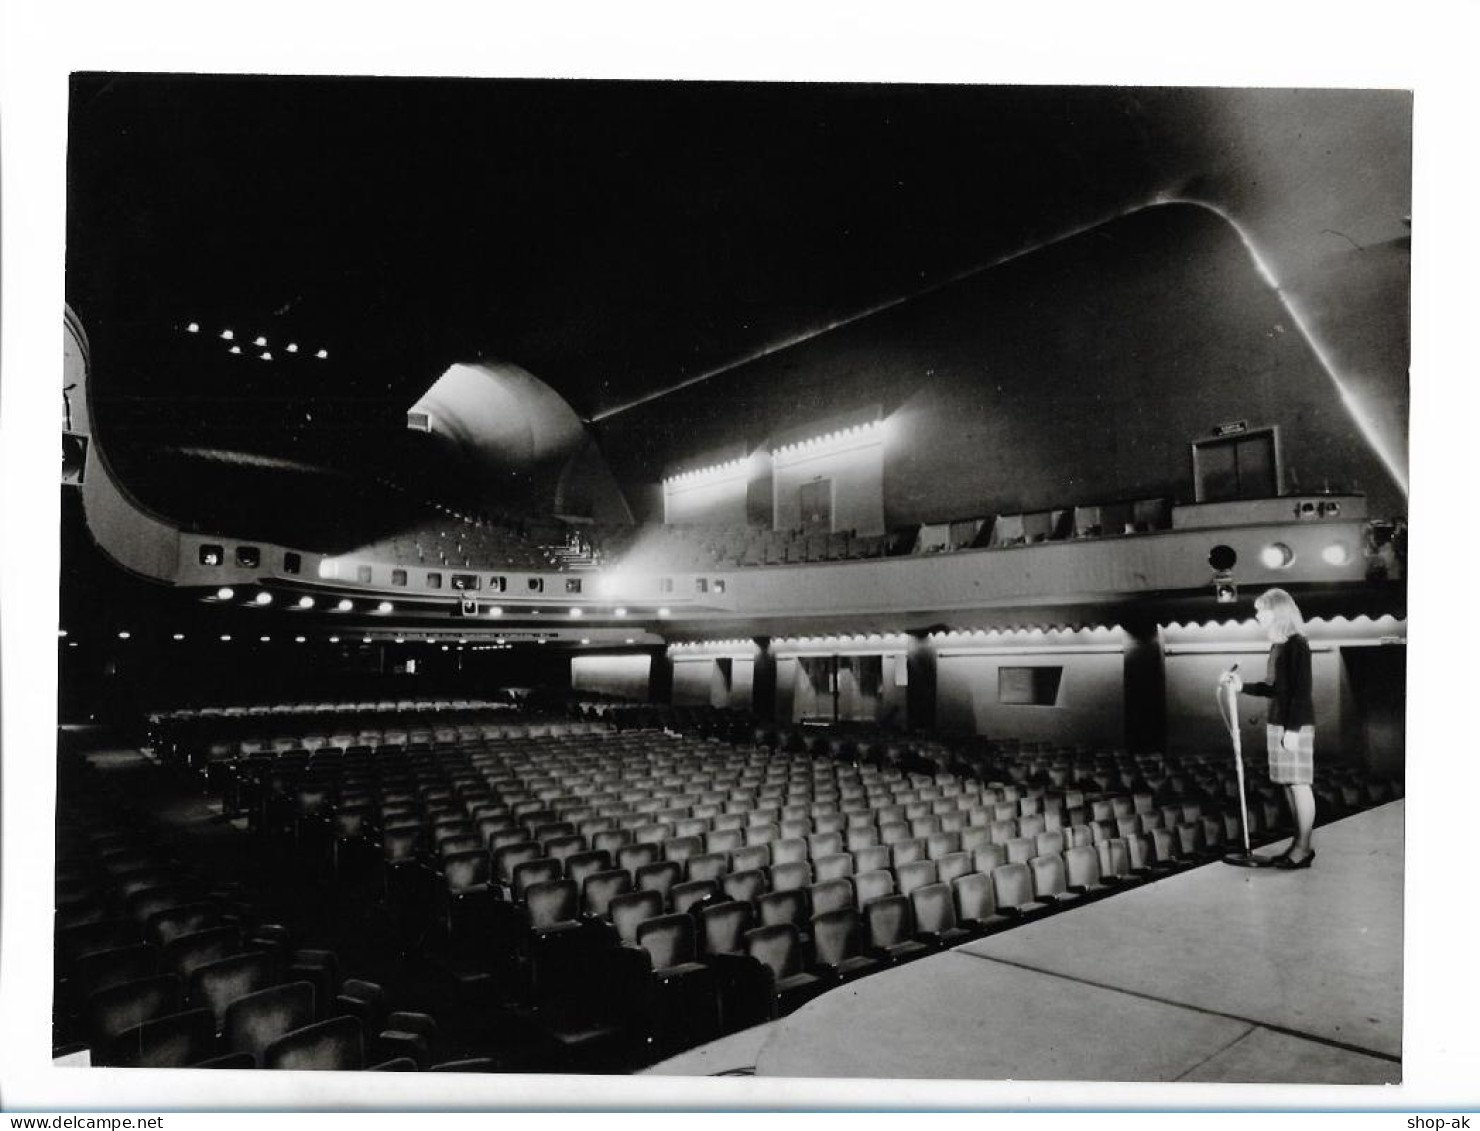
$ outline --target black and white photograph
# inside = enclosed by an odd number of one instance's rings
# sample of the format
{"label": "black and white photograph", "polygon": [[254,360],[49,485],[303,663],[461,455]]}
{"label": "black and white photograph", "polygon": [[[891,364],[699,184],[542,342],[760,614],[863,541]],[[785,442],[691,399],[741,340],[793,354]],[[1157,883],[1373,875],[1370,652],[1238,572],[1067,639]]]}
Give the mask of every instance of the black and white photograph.
{"label": "black and white photograph", "polygon": [[[632,76],[77,65],[66,81],[62,353],[34,382],[60,391],[62,463],[33,469],[55,509],[55,632],[29,662],[55,668],[54,747],[27,751],[51,798],[34,978],[50,964],[46,1063],[54,1078],[103,1081],[182,1080],[233,1107],[295,1108],[271,1081],[313,1069],[336,1095],[391,1097],[435,1079],[502,1107],[530,1077],[723,1079],[728,1107],[772,1081],[918,1081],[1006,1087],[1156,1085],[1163,1106],[1341,1087],[1357,1108],[1386,1104],[1407,1075],[1409,513],[1416,97],[1401,85]],[[16,695],[16,653],[6,652],[6,712],[52,710]]]}

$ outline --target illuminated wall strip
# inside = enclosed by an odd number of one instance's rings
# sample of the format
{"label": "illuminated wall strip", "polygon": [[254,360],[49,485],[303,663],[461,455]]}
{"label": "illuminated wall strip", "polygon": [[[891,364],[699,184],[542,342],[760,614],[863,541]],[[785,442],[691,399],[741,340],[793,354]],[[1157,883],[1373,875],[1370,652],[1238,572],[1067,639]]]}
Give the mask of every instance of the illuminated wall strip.
{"label": "illuminated wall strip", "polygon": [[944,647],[936,649],[936,654],[941,657],[966,656],[1000,656],[1013,657],[1043,655],[1122,654],[1125,645],[1117,643],[1096,644],[1068,643],[1063,645],[1029,645],[1018,647],[995,645]]}
{"label": "illuminated wall strip", "polygon": [[749,470],[750,456],[723,463],[709,466],[663,478],[664,489],[671,491],[685,489],[708,482],[716,482],[742,476]]}
{"label": "illuminated wall strip", "polygon": [[785,445],[772,451],[772,457],[777,468],[790,466],[815,458],[857,450],[882,443],[884,426],[882,421],[875,421],[815,437],[792,444]]}

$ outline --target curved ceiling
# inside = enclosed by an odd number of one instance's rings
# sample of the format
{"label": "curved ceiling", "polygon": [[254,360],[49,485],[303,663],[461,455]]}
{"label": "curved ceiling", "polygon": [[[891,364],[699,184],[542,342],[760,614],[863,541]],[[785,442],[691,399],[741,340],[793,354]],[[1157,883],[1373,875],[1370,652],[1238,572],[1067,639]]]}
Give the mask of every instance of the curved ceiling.
{"label": "curved ceiling", "polygon": [[93,75],[74,77],[69,140],[68,300],[86,324],[96,352],[100,427],[123,464],[142,465],[153,451],[226,451],[355,467],[404,428],[406,408],[453,362],[503,357],[545,381],[593,421],[832,325],[1157,199],[1194,199],[1224,210],[1247,234],[1400,473],[1405,457],[1411,98],[1402,92],[458,80],[351,80]]}

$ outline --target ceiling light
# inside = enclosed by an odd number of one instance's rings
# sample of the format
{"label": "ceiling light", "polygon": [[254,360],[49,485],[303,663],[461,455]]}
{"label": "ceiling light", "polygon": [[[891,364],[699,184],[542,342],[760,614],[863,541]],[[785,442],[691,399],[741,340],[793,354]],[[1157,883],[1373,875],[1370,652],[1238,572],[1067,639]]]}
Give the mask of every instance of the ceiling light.
{"label": "ceiling light", "polygon": [[387,614],[393,611],[394,607],[391,601],[381,601],[377,606],[376,613],[383,614]]}
{"label": "ceiling light", "polygon": [[571,608],[569,611],[569,616],[573,618],[578,618],[583,615],[583,611],[579,608]]}
{"label": "ceiling light", "polygon": [[635,644],[635,639],[630,637],[625,639],[625,644],[630,645]]}
{"label": "ceiling light", "polygon": [[260,356],[260,360],[271,361],[272,359],[272,355],[270,351],[264,351]]}
{"label": "ceiling light", "polygon": [[315,605],[315,599],[311,596],[304,595],[300,597],[297,602],[297,607],[301,609],[312,609]]}
{"label": "ceiling light", "polygon": [[234,339],[234,332],[230,329],[224,329],[220,335],[220,339],[229,341]]}
{"label": "ceiling light", "polygon": [[117,635],[119,640],[128,640],[131,636],[130,632],[125,630],[123,631],[119,631]]}
{"label": "ceiling light", "polygon": [[670,616],[670,610],[666,607],[662,607],[657,610],[657,615],[660,617],[665,618]]}
{"label": "ceiling light", "polygon": [[295,637],[295,642],[300,644],[306,642],[306,637],[301,635]]}
{"label": "ceiling light", "polygon": [[181,641],[185,639],[185,634],[177,632],[173,634],[172,639],[176,641]]}
{"label": "ceiling light", "polygon": [[1322,560],[1330,565],[1341,566],[1348,563],[1351,555],[1347,546],[1340,543],[1334,543],[1322,549]]}
{"label": "ceiling light", "polygon": [[458,645],[465,645],[468,643],[468,639],[465,637],[461,637],[458,641]]}
{"label": "ceiling light", "polygon": [[263,635],[258,639],[263,643],[267,643],[271,641],[270,635]]}
{"label": "ceiling light", "polygon": [[68,642],[68,647],[73,648],[78,647],[78,642],[74,640]]}
{"label": "ceiling light", "polygon": [[336,644],[340,642],[340,637],[336,635],[331,635],[328,642]]}
{"label": "ceiling light", "polygon": [[273,601],[273,597],[271,593],[267,591],[261,591],[254,596],[254,603],[259,606],[265,606],[270,605]]}
{"label": "ceiling light", "polygon": [[505,644],[505,638],[496,638],[495,641],[496,644],[501,645]]}
{"label": "ceiling light", "polygon": [[232,640],[232,636],[229,634],[222,634],[219,638],[221,642],[229,642]]}
{"label": "ceiling light", "polygon": [[289,353],[295,353],[298,351],[298,347],[296,343],[289,343],[286,347],[286,351]]}
{"label": "ceiling light", "polygon": [[405,643],[405,638],[399,636],[394,638],[394,642],[399,645]]}
{"label": "ceiling light", "polygon": [[1264,547],[1260,553],[1261,564],[1268,569],[1280,569],[1288,567],[1294,560],[1294,551],[1286,544],[1277,542]]}
{"label": "ceiling light", "polygon": [[186,331],[190,333],[198,333],[200,329],[199,323],[191,322],[186,326]]}
{"label": "ceiling light", "polygon": [[347,598],[343,598],[338,602],[336,607],[339,612],[347,612],[353,610],[353,602]]}
{"label": "ceiling light", "polygon": [[589,645],[591,642],[589,638],[582,638],[580,642],[583,645]]}
{"label": "ceiling light", "polygon": [[228,601],[234,598],[234,590],[230,587],[221,587],[216,592],[216,599],[223,601]]}
{"label": "ceiling light", "polygon": [[235,355],[240,355],[242,351],[240,346],[234,346],[229,349],[228,353]]}
{"label": "ceiling light", "polygon": [[58,630],[58,637],[64,638],[68,636],[68,631],[63,628]]}
{"label": "ceiling light", "polygon": [[321,349],[317,351],[315,356],[320,359],[326,359],[328,356],[327,350]]}
{"label": "ceiling light", "polygon": [[254,345],[260,347],[264,347],[268,344],[265,336],[259,336],[254,339]]}
{"label": "ceiling light", "polygon": [[362,639],[362,643],[368,644],[372,642],[372,637],[366,634]]}
{"label": "ceiling light", "polygon": [[502,607],[498,606],[491,606],[488,611],[488,615],[491,617],[501,617],[504,611]]}
{"label": "ceiling light", "polygon": [[613,610],[616,617],[626,617],[628,614],[628,610],[624,607],[619,607]]}

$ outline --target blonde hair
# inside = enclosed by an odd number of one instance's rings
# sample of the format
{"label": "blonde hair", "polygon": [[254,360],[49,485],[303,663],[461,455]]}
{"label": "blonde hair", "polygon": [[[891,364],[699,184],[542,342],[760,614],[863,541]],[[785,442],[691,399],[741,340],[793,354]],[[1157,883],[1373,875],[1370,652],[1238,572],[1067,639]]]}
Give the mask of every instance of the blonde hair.
{"label": "blonde hair", "polygon": [[1271,618],[1269,626],[1270,637],[1276,642],[1281,642],[1293,635],[1303,634],[1305,627],[1301,613],[1293,598],[1284,590],[1279,588],[1271,588],[1262,593],[1255,601],[1255,609],[1269,611]]}

